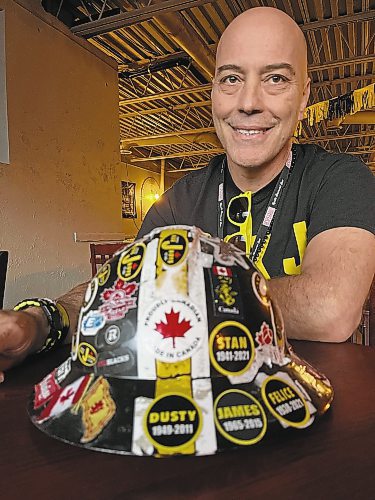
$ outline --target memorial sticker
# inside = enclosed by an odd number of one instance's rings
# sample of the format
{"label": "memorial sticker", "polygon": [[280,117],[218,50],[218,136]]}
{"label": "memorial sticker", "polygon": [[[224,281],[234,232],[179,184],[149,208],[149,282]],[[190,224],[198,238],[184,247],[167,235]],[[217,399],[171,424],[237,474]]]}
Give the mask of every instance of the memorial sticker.
{"label": "memorial sticker", "polygon": [[242,390],[232,389],[224,392],[218,396],[214,404],[214,414],[215,424],[220,434],[230,441],[240,445],[249,445],[254,444],[262,439],[265,434],[267,427],[267,418],[262,406],[254,396]]}
{"label": "memorial sticker", "polygon": [[226,321],[217,325],[211,333],[209,342],[211,363],[218,372],[225,375],[239,375],[245,372],[251,365],[253,361],[255,352],[254,347],[254,343],[250,331],[242,324],[235,321]]}
{"label": "memorial sticker", "polygon": [[293,427],[302,427],[310,420],[310,413],[306,403],[303,397],[295,387],[289,384],[280,378],[273,376],[269,376],[263,383],[261,389],[262,397],[267,407],[273,416],[275,416],[278,420],[287,424]]}
{"label": "memorial sticker", "polygon": [[201,431],[202,425],[202,416],[201,411],[193,399],[182,394],[174,393],[170,393],[159,397],[154,400],[147,410],[144,417],[144,429],[147,436],[155,447],[162,451],[167,451],[171,450],[176,451],[182,450],[196,441]]}

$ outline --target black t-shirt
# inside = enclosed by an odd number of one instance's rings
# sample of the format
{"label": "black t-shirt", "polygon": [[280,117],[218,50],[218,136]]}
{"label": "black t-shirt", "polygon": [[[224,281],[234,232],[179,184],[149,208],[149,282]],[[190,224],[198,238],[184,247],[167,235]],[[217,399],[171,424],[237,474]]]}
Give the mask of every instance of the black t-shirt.
{"label": "black t-shirt", "polygon": [[[275,215],[271,236],[264,248],[256,265],[265,277],[299,274],[301,263],[307,243],[316,235],[328,229],[347,226],[365,229],[373,233],[375,223],[374,202],[375,186],[373,174],[362,162],[350,155],[329,153],[315,145],[296,145],[296,162]],[[157,227],[179,224],[194,225],[215,236],[218,236],[218,191],[220,179],[220,171],[224,155],[220,155],[212,159],[207,167],[192,172],[179,180],[151,207],[144,220],[138,236],[142,236]],[[251,213],[254,238],[262,221],[271,195],[277,182],[276,178],[266,186],[252,195]],[[225,189],[226,207],[231,198],[241,192],[233,182],[228,169],[225,171]],[[238,229],[225,220],[224,235],[232,233]]]}

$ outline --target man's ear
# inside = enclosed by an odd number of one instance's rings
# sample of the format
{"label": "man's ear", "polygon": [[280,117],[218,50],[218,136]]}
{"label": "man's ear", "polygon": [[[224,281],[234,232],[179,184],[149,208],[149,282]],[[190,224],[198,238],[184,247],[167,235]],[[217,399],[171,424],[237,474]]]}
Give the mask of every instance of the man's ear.
{"label": "man's ear", "polygon": [[311,82],[310,78],[307,78],[303,93],[303,94],[300,106],[298,117],[299,120],[302,120],[304,116],[304,112],[306,108],[307,104],[310,94],[310,82]]}

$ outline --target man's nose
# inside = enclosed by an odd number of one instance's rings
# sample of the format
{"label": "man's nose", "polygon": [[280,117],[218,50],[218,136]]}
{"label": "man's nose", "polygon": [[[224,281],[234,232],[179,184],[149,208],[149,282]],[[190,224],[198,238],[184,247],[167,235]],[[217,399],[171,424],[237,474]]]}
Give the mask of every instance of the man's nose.
{"label": "man's nose", "polygon": [[263,101],[260,82],[251,79],[244,82],[244,83],[238,95],[238,99],[237,103],[238,107],[238,110],[248,114],[259,112],[263,111]]}

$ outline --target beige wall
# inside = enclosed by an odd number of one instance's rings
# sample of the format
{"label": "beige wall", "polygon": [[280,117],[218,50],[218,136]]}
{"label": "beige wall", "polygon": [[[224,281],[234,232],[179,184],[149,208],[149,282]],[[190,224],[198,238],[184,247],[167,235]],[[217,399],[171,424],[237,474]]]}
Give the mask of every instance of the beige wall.
{"label": "beige wall", "polygon": [[54,297],[90,277],[89,248],[87,243],[74,243],[73,232],[135,234],[136,230],[133,220],[121,219],[120,179],[136,181],[139,190],[142,178],[152,174],[129,167],[128,172],[120,162],[119,145],[117,70],[113,62],[102,55],[85,41],[78,41],[53,18],[38,9],[39,0],[18,1],[0,0],[0,9],[4,9],[10,155],[10,165],[0,164],[0,249],[10,250],[10,258],[5,296],[5,307],[9,307],[22,298],[36,296]]}

